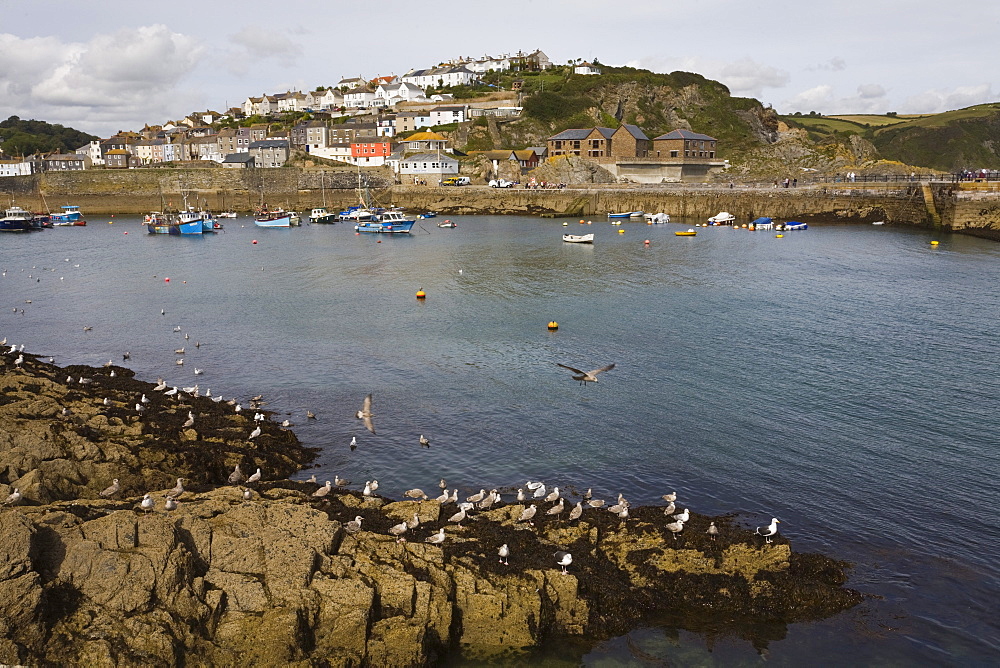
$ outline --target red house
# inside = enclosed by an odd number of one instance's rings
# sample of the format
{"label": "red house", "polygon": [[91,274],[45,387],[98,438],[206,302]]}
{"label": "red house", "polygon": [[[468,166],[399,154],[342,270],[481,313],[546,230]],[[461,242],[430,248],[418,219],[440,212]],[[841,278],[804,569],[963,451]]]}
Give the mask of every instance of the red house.
{"label": "red house", "polygon": [[380,166],[385,164],[385,159],[391,155],[392,151],[391,142],[387,139],[382,139],[375,137],[362,137],[350,144],[352,163],[365,166]]}

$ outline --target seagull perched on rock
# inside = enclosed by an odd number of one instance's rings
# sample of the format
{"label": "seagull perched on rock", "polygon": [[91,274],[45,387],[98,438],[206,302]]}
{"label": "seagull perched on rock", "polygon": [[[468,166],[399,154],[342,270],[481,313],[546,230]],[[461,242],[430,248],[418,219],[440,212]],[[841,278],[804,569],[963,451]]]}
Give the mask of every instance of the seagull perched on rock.
{"label": "seagull perched on rock", "polygon": [[683,512],[675,515],[674,514],[673,518],[682,522],[686,522],[689,520],[690,516],[689,510],[686,507]]}
{"label": "seagull perched on rock", "polygon": [[245,476],[241,470],[238,463],[228,477],[228,482],[231,484],[237,485],[241,483],[245,480]]}
{"label": "seagull perched on rock", "polygon": [[400,523],[389,528],[389,533],[397,537],[397,543],[402,542],[405,540],[402,536],[408,529],[407,521],[404,521]]}
{"label": "seagull perched on rock", "polygon": [[178,506],[178,502],[173,497],[167,496],[165,498],[165,505],[164,503],[165,510],[170,511],[175,510]]}
{"label": "seagull perched on rock", "polygon": [[195,417],[192,412],[189,411],[187,420],[183,423],[182,428],[188,428],[193,426],[195,421]]}
{"label": "seagull perched on rock", "polygon": [[255,473],[250,476],[247,480],[247,485],[252,484],[258,482],[261,478],[261,469],[257,468]]}
{"label": "seagull perched on rock", "polygon": [[450,497],[448,490],[445,489],[442,494],[434,499],[441,504],[447,503]]}
{"label": "seagull perched on rock", "polygon": [[371,483],[370,481],[366,481],[365,485],[362,492],[363,496],[371,496],[372,494],[372,490]]}
{"label": "seagull perched on rock", "polygon": [[425,500],[428,498],[424,492],[418,488],[414,488],[408,490],[404,492],[404,496],[415,499]]}
{"label": "seagull perched on rock", "polygon": [[339,487],[344,487],[350,484],[350,481],[335,475],[334,478],[334,484]]}
{"label": "seagull perched on rock", "polygon": [[499,562],[505,565],[509,565],[507,558],[510,552],[509,548],[507,544],[503,544],[498,551],[499,558]]}
{"label": "seagull perched on rock", "polygon": [[120,490],[119,479],[115,478],[111,485],[103,490],[99,493],[100,497],[109,498],[117,494]]}
{"label": "seagull perched on rock", "polygon": [[671,493],[662,495],[662,499],[668,503],[672,503],[676,501],[677,495],[675,491]]}
{"label": "seagull perched on rock", "polygon": [[675,521],[667,524],[666,527],[672,533],[675,540],[677,539],[677,535],[683,531],[684,522],[679,520]]}
{"label": "seagull perched on rock", "polygon": [[462,506],[459,511],[448,518],[448,522],[455,523],[459,526],[461,526],[461,522],[465,520],[467,516],[466,509]]}
{"label": "seagull perched on rock", "polygon": [[243,491],[242,495],[245,502],[252,500],[253,493],[251,489],[246,487]]}
{"label": "seagull perched on rock", "polygon": [[555,363],[560,367],[565,368],[575,373],[572,379],[579,381],[581,385],[583,385],[589,382],[598,382],[597,375],[598,374],[615,368],[615,364],[613,363],[591,371],[585,371],[566,365],[559,363]]}
{"label": "seagull perched on rock", "polygon": [[562,567],[562,574],[568,574],[566,567],[572,563],[572,556],[570,553],[562,551],[558,551],[553,554],[557,564]]}
{"label": "seagull perched on rock", "polygon": [[261,433],[262,431],[260,426],[258,426],[249,434],[249,439],[252,439],[258,437]]}
{"label": "seagull perched on rock", "polygon": [[605,504],[605,500],[601,499],[591,499],[587,501],[588,506],[592,508],[602,508]]}
{"label": "seagull perched on rock", "polygon": [[546,515],[559,515],[563,512],[564,508],[564,500],[560,498],[558,503],[554,505],[546,511]]}
{"label": "seagull perched on rock", "polygon": [[466,501],[470,503],[477,503],[481,501],[485,497],[486,493],[484,489],[482,489],[477,493],[467,497]]}
{"label": "seagull perched on rock", "polygon": [[772,518],[770,525],[766,527],[757,527],[755,530],[755,534],[765,537],[765,543],[771,543],[771,537],[777,535],[778,531],[777,524],[781,522],[776,518]]}
{"label": "seagull perched on rock", "polygon": [[706,531],[712,540],[715,540],[719,533],[719,530],[714,521],[712,521]]}
{"label": "seagull perched on rock", "polygon": [[540,499],[546,496],[546,488],[544,484],[540,484],[535,490],[533,494],[533,498],[538,498]]}
{"label": "seagull perched on rock", "polygon": [[577,519],[581,516],[583,511],[582,502],[578,502],[571,510],[569,514],[569,520],[572,521]]}
{"label": "seagull perched on rock", "polygon": [[347,522],[345,526],[345,530],[349,533],[354,534],[361,530],[363,518],[362,516],[356,516],[354,520]]}
{"label": "seagull perched on rock", "polygon": [[143,511],[144,515],[154,508],[154,502],[149,493],[145,493],[140,503],[140,507]]}
{"label": "seagull perched on rock", "polygon": [[675,503],[671,502],[665,507],[664,508],[664,514],[669,516],[673,514],[676,508]]}
{"label": "seagull perched on rock", "polygon": [[405,522],[409,529],[414,529],[420,525],[420,521],[419,514],[414,513],[413,517]]}
{"label": "seagull perched on rock", "polygon": [[179,390],[176,386],[169,390],[164,392],[165,397],[166,396],[174,396],[178,394]]}
{"label": "seagull perched on rock", "polygon": [[356,417],[363,420],[365,426],[372,434],[376,434],[373,422],[374,415],[372,411],[372,395],[370,392],[364,399],[362,409],[356,412]]}
{"label": "seagull perched on rock", "polygon": [[182,478],[178,478],[175,487],[170,490],[165,495],[172,498],[178,498],[184,493],[183,480]]}
{"label": "seagull perched on rock", "polygon": [[523,509],[518,519],[518,522],[529,521],[534,517],[537,511],[537,506],[533,504]]}
{"label": "seagull perched on rock", "polygon": [[326,496],[331,491],[332,487],[331,481],[326,481],[325,485],[314,491],[312,495],[314,497],[321,498]]}
{"label": "seagull perched on rock", "polygon": [[546,495],[544,500],[547,502],[553,502],[560,498],[560,494],[558,486],[555,486],[551,492],[547,495]]}
{"label": "seagull perched on rock", "polygon": [[14,488],[12,492],[8,496],[4,502],[4,505],[15,505],[20,502],[22,498],[22,494],[18,488]]}
{"label": "seagull perched on rock", "polygon": [[440,544],[444,542],[445,538],[445,530],[443,527],[439,529],[438,533],[434,534],[425,538],[425,542],[432,544]]}
{"label": "seagull perched on rock", "polygon": [[156,391],[162,391],[167,389],[168,385],[161,379],[157,385],[153,388]]}

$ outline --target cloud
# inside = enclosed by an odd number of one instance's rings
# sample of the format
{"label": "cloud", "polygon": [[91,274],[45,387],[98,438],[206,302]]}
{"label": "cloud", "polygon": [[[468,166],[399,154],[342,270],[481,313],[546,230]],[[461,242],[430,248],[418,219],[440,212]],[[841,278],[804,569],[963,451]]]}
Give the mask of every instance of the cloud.
{"label": "cloud", "polygon": [[[299,40],[274,29],[257,26],[248,26],[229,36],[231,48],[225,59],[228,68],[233,74],[244,75],[251,71],[255,63],[272,60],[283,68],[293,67],[303,54],[303,50]],[[290,31],[301,36],[305,31],[299,27]]]}
{"label": "cloud", "polygon": [[783,102],[781,112],[783,113],[816,111],[827,114],[866,113],[883,113],[889,110],[890,103],[887,98],[887,90],[881,84],[864,84],[857,86],[855,95],[847,96],[837,96],[832,85],[822,84],[806,90]]}
{"label": "cloud", "polygon": [[909,113],[937,113],[945,111],[959,109],[974,105],[995,101],[997,94],[992,91],[992,87],[989,82],[975,86],[958,87],[949,91],[945,90],[929,90],[919,94],[908,97],[904,102],[903,109]]}
{"label": "cloud", "polygon": [[845,70],[847,66],[845,60],[839,57],[831,57],[828,61],[806,68],[810,71],[841,71]]}
{"label": "cloud", "polygon": [[758,63],[746,57],[733,61],[718,61],[695,58],[666,58],[658,56],[647,56],[642,58],[628,62],[628,66],[647,69],[658,72],[668,72],[680,70],[699,73],[711,79],[718,80],[729,88],[732,94],[739,96],[760,97],[766,88],[780,88],[786,86],[791,79],[788,72],[769,65]]}
{"label": "cloud", "polygon": [[19,110],[32,109],[31,116],[86,130],[83,126],[90,122],[113,124],[143,122],[188,109],[193,97],[178,90],[178,86],[198,65],[204,52],[198,41],[171,31],[163,24],[124,29],[115,33],[96,36],[88,42],[63,42],[53,37],[22,39],[10,34],[0,34],[0,115],[6,116],[7,112],[20,115]]}

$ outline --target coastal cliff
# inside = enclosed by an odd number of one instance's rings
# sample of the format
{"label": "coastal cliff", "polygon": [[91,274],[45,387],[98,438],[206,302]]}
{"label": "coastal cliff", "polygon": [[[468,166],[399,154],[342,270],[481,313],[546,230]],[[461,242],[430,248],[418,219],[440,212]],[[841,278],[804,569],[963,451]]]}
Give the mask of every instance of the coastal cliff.
{"label": "coastal cliff", "polygon": [[[268,419],[257,421],[231,404],[180,390],[170,397],[118,366],[60,368],[32,355],[4,353],[0,367],[0,501],[19,491],[0,513],[0,663],[43,665],[265,665],[424,666],[458,650],[485,659],[561,636],[611,637],[644,621],[669,617],[675,625],[692,628],[708,623],[732,629],[760,647],[789,623],[822,618],[856,605],[862,596],[844,586],[846,565],[821,555],[795,553],[784,536],[769,542],[726,517],[711,518],[693,514],[679,535],[669,532],[663,507],[633,507],[626,520],[601,508],[588,508],[575,520],[539,512],[532,522],[518,520],[527,503],[509,502],[473,512],[461,523],[447,521],[456,507],[433,500],[393,500],[340,487],[317,497],[318,485],[286,479],[313,455],[286,429]],[[244,471],[265,470],[262,481],[247,487],[228,484],[229,474],[238,463]],[[163,499],[178,477],[184,481],[175,509],[166,510]],[[407,519],[419,521],[397,539],[388,529]],[[556,550],[573,554],[566,573],[556,564]],[[156,503],[147,512],[138,503],[146,492]],[[502,544],[510,546],[506,564],[497,557]],[[711,520],[720,529],[717,537],[705,533]],[[118,491],[100,492],[117,477]],[[426,541],[444,528],[441,544]],[[256,422],[262,433],[249,438]]]}

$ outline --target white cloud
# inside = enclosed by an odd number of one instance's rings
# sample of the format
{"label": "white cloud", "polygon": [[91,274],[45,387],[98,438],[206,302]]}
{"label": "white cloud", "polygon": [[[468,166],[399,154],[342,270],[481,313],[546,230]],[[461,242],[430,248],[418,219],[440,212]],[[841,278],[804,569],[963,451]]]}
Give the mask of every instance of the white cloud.
{"label": "white cloud", "polygon": [[846,69],[847,65],[845,59],[838,57],[831,57],[828,61],[806,68],[810,71],[842,71]]}
{"label": "white cloud", "polygon": [[991,84],[985,83],[975,86],[968,86],[960,87],[950,90],[929,90],[919,94],[908,97],[905,101],[903,107],[908,113],[935,113],[963,108],[974,105],[995,101],[997,96],[992,90]]}
{"label": "white cloud", "polygon": [[784,113],[817,111],[826,114],[865,113],[883,113],[889,110],[890,103],[887,98],[887,90],[881,84],[862,84],[857,87],[855,96],[837,96],[833,87],[827,84],[823,84],[804,91],[783,102],[780,111]]}
{"label": "white cloud", "polygon": [[[293,67],[303,54],[303,48],[297,39],[271,28],[256,26],[248,26],[229,36],[229,41],[232,47],[226,59],[227,66],[233,74],[243,75],[252,70],[254,64],[273,59],[282,68]],[[303,33],[303,29],[294,29],[293,33]]]}
{"label": "white cloud", "polygon": [[666,58],[658,56],[648,56],[628,62],[628,66],[647,69],[658,72],[686,71],[698,73],[708,78],[719,81],[728,87],[733,95],[739,96],[760,97],[766,88],[780,88],[789,84],[790,76],[788,72],[770,65],[758,63],[747,57],[732,61],[718,61],[695,58]]}
{"label": "white cloud", "polygon": [[117,124],[126,123],[131,126],[139,119],[155,122],[172,114],[187,113],[192,97],[178,90],[179,83],[195,69],[204,51],[196,40],[171,31],[163,25],[150,25],[96,36],[88,42],[62,42],[52,37],[23,39],[7,34],[0,35],[0,116],[15,114],[60,123],[91,132],[106,131]]}

